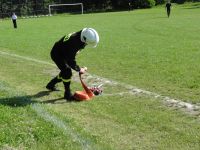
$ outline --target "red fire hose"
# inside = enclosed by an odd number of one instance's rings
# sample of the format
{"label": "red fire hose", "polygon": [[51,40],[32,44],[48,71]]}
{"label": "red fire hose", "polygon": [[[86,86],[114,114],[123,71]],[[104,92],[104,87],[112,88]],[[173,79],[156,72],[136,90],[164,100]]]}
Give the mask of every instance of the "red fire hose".
{"label": "red fire hose", "polygon": [[102,89],[99,88],[101,87],[96,87],[88,88],[87,86],[83,81],[81,77],[81,74],[79,74],[79,76],[82,86],[84,89],[84,91],[76,91],[74,95],[74,98],[77,100],[81,100],[79,101],[86,100],[91,100],[93,96],[94,97],[96,95],[100,95],[102,93]]}

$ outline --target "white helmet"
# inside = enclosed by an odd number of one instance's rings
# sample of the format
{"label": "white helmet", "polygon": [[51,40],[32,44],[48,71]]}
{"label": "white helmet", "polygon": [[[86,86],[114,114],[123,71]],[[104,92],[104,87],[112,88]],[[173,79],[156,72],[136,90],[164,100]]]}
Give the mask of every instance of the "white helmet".
{"label": "white helmet", "polygon": [[99,36],[97,32],[92,28],[84,28],[81,33],[81,41],[85,43],[94,48],[96,47],[99,41]]}

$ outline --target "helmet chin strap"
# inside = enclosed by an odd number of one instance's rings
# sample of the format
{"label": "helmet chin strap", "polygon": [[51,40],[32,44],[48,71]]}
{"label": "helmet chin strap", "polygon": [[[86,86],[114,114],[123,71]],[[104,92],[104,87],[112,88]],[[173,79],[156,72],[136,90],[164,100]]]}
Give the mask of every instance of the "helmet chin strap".
{"label": "helmet chin strap", "polygon": [[87,38],[84,36],[83,35],[83,39],[86,44],[86,42]]}

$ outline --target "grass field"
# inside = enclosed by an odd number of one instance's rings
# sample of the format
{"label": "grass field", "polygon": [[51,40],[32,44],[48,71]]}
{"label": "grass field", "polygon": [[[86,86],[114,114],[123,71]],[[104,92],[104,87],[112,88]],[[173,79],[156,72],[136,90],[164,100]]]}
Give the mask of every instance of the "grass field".
{"label": "grass field", "polygon": [[[18,29],[13,29],[11,20],[0,21],[0,128],[0,149],[47,149],[51,150],[58,149],[121,149],[178,149],[182,150],[192,149],[196,150],[200,149],[200,99],[200,19],[200,3],[192,3],[183,5],[173,5],[171,16],[167,18],[164,7],[126,12],[119,12],[76,15],[66,15],[26,19],[18,19]],[[66,34],[80,30],[85,27],[94,27],[100,35],[100,43],[96,49],[86,48],[76,57],[79,65],[88,67],[88,73],[85,78],[88,85],[104,83],[104,93],[88,102],[66,102],[63,98],[63,85],[59,84],[60,92],[47,92],[45,87],[49,80],[59,73],[50,58],[49,53],[54,42]],[[169,107],[174,105],[166,102],[166,98],[178,100],[197,107],[191,112],[179,105],[175,107]],[[77,78],[77,73],[74,73],[72,91],[81,90],[81,86]],[[139,90],[143,92],[134,92]]]}

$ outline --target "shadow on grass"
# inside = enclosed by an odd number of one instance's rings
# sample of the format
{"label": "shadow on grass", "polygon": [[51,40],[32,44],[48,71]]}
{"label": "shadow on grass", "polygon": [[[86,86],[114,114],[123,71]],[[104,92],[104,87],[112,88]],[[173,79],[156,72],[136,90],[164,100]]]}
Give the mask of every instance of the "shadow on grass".
{"label": "shadow on grass", "polygon": [[[3,105],[14,107],[21,107],[36,103],[54,103],[59,100],[63,100],[63,98],[52,99],[44,101],[40,101],[36,99],[46,96],[47,96],[53,91],[41,91],[39,92],[34,95],[28,95],[16,96],[10,97],[0,98],[0,104]],[[65,101],[62,103],[66,103],[66,101]]]}

